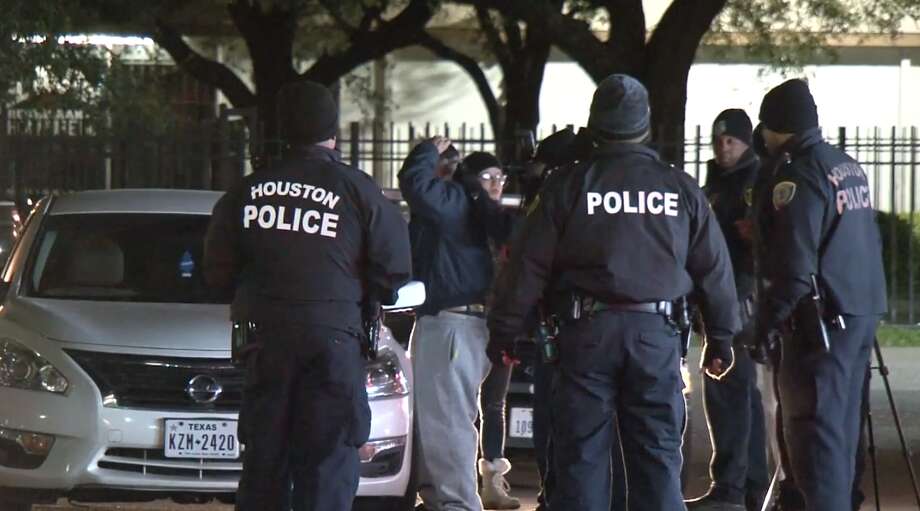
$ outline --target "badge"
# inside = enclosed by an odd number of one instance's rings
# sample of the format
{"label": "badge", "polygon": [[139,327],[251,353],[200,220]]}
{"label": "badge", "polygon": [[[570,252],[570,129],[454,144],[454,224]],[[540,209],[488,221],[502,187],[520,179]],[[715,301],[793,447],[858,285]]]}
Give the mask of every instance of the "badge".
{"label": "badge", "polygon": [[713,132],[716,137],[720,136],[727,131],[727,121],[721,120],[713,126]]}
{"label": "badge", "polygon": [[793,200],[796,189],[796,184],[790,181],[783,181],[776,185],[773,190],[773,198],[772,198],[774,207],[778,210],[787,205]]}
{"label": "badge", "polygon": [[752,207],[753,203],[753,188],[749,187],[744,190],[743,197],[744,202],[747,207]]}

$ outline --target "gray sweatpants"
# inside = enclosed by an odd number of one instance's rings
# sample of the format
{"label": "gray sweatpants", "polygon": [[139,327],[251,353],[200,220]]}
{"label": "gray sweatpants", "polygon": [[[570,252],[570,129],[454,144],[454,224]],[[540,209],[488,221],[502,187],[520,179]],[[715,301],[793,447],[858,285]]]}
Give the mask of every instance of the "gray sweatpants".
{"label": "gray sweatpants", "polygon": [[478,434],[474,424],[478,414],[477,399],[480,386],[492,366],[485,353],[488,336],[485,319],[477,317],[443,311],[436,316],[423,316],[417,320],[411,336],[410,349],[413,362],[415,402],[415,447],[417,453],[419,493],[429,511],[482,511],[482,505],[478,495],[476,464],[478,448]]}

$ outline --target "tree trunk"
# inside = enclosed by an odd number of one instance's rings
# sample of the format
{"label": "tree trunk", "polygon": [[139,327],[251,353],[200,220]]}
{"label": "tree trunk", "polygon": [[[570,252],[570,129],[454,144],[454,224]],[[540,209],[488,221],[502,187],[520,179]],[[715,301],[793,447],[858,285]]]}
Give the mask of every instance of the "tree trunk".
{"label": "tree trunk", "polygon": [[646,83],[648,88],[651,107],[651,117],[652,139],[661,156],[664,160],[679,166],[684,163],[684,132],[687,79],[685,75],[683,80],[649,78]]}
{"label": "tree trunk", "polygon": [[530,155],[515,154],[518,144],[516,135],[519,130],[531,130],[536,137],[536,129],[540,120],[540,96],[546,59],[544,58],[541,64],[524,63],[515,66],[518,72],[505,77],[506,97],[506,103],[502,109],[501,124],[496,132],[496,147],[497,155],[504,163]]}

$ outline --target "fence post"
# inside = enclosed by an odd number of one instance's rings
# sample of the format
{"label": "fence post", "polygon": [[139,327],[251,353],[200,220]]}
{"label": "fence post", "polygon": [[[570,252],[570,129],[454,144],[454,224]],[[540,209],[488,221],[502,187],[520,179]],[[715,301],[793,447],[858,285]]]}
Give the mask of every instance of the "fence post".
{"label": "fence post", "polygon": [[467,125],[465,122],[461,123],[461,128],[460,141],[464,149],[464,151],[467,146]]}
{"label": "fence post", "polygon": [[695,130],[695,178],[698,185],[700,180],[701,157],[702,135],[701,129],[701,125],[697,124]]}
{"label": "fence post", "polygon": [[838,130],[838,146],[841,151],[846,151],[846,127],[840,127]]}
{"label": "fence post", "polygon": [[891,131],[890,150],[890,173],[889,194],[891,214],[891,229],[890,271],[892,285],[891,287],[889,305],[891,320],[893,323],[897,323],[898,309],[896,300],[898,296],[897,261],[898,242],[897,241],[897,230],[896,175],[896,128],[892,127]]}
{"label": "fence post", "polygon": [[360,126],[358,122],[350,122],[350,143],[349,148],[351,165],[357,169],[359,165],[360,149],[359,145],[360,143]]}
{"label": "fence post", "polygon": [[485,130],[485,123],[481,123],[480,126],[480,151],[485,151],[485,143],[486,139]]}
{"label": "fence post", "polygon": [[909,306],[908,319],[910,324],[915,324],[915,294],[914,256],[913,253],[914,229],[914,221],[916,186],[917,142],[917,128],[912,126],[911,131],[909,148],[910,152],[910,209],[909,224],[910,234],[908,238],[908,296]]}
{"label": "fence post", "polygon": [[[907,217],[907,224],[911,234],[907,237],[907,322],[913,325],[915,321],[914,302],[914,209],[916,208],[917,182],[917,128],[913,126],[910,130],[910,138],[907,146],[910,153],[910,190],[908,194],[910,216]],[[905,142],[908,141],[905,133]]]}

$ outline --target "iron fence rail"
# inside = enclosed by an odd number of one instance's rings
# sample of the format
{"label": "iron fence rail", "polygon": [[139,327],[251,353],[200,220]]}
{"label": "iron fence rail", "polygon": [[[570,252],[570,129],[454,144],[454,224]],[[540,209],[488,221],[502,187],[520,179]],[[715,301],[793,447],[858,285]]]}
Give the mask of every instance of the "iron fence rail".
{"label": "iron fence rail", "polygon": [[[224,110],[219,120],[175,128],[167,133],[151,133],[142,126],[96,136],[76,127],[63,133],[30,134],[0,129],[0,188],[15,199],[59,191],[107,188],[138,188],[151,187],[209,189],[222,189],[252,169],[253,155],[259,153],[259,138],[252,118],[247,111]],[[916,324],[920,317],[920,302],[917,291],[920,278],[920,205],[917,200],[920,163],[920,135],[917,128],[841,128],[824,132],[828,140],[853,156],[865,168],[874,202],[879,212],[890,298],[889,322]],[[350,124],[340,129],[339,144],[344,160],[373,175],[382,188],[397,188],[396,177],[405,157],[419,140],[436,135],[448,136],[463,155],[473,151],[495,151],[496,142],[486,125],[384,124]],[[675,162],[700,182],[705,182],[707,161],[713,156],[707,127],[695,126],[685,132],[681,162]],[[565,126],[548,126],[536,135],[539,139]]]}

